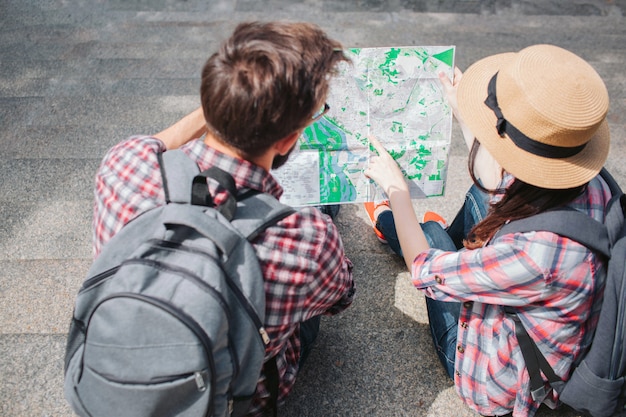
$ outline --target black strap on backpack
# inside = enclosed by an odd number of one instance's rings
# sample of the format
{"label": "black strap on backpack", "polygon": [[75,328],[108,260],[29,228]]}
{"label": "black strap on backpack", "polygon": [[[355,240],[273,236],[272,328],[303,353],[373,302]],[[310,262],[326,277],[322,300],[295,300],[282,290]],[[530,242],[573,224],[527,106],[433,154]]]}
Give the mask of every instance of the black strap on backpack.
{"label": "black strap on backpack", "polygon": [[[231,175],[216,166],[211,167],[204,171],[198,173],[196,164],[189,164],[190,158],[181,151],[168,151],[168,158],[172,161],[176,161],[178,170],[173,173],[171,169],[166,175],[164,171],[165,164],[163,158],[163,153],[157,154],[162,176],[166,201],[167,203],[174,202],[190,202],[194,205],[199,205],[209,207],[215,207],[211,194],[209,193],[207,181],[212,179],[228,191],[230,197],[217,210],[229,220],[232,219],[237,208],[237,191],[235,182]],[[168,177],[174,178],[179,176],[187,177],[192,176],[192,183],[191,190],[185,190],[173,189],[168,186]]]}
{"label": "black strap on backpack", "polygon": [[608,257],[610,253],[610,241],[608,232],[605,226],[601,223],[592,219],[587,215],[574,209],[566,207],[561,207],[505,224],[496,234],[494,238],[505,234],[512,233],[538,231],[549,231],[576,241],[582,244],[595,252]]}
{"label": "black strap on backpack", "polygon": [[564,383],[562,379],[558,377],[537,346],[527,332],[514,308],[510,306],[504,306],[504,310],[509,317],[514,321],[516,336],[529,374],[530,380],[531,395],[534,401],[540,402],[545,398],[549,391],[547,391],[540,373],[540,369],[547,378],[550,386],[558,392],[560,392],[560,388]]}
{"label": "black strap on backpack", "polygon": [[278,406],[279,386],[280,378],[279,374],[275,355],[264,364],[264,372],[266,377],[268,389],[270,396],[269,403],[269,407],[272,411],[273,417],[276,417],[278,413]]}

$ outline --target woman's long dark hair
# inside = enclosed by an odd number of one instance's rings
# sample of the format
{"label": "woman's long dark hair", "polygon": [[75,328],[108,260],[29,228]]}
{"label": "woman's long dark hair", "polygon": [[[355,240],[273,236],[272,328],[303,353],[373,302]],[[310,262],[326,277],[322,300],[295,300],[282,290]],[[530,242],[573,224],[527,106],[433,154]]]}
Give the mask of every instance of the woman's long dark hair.
{"label": "woman's long dark hair", "polygon": [[486,217],[473,227],[464,241],[464,246],[469,249],[475,249],[481,247],[492,238],[495,233],[508,221],[520,219],[557,207],[568,204],[585,191],[587,184],[572,188],[564,189],[548,189],[529,184],[515,177],[513,183],[505,190],[489,190],[480,184],[474,173],[474,166],[480,143],[474,138],[468,161],[468,168],[473,181],[479,189],[492,194],[504,192],[503,197],[498,202],[491,204]]}

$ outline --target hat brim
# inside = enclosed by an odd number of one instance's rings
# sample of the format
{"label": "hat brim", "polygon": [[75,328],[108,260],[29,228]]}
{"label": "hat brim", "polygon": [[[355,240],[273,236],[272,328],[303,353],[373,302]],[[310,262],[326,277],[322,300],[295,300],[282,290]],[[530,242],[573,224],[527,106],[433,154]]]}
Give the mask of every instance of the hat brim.
{"label": "hat brim", "polygon": [[516,53],[504,53],[491,56],[478,61],[468,68],[463,75],[457,91],[458,106],[461,117],[480,143],[506,171],[523,181],[539,187],[554,189],[572,188],[587,183],[599,173],[605,162],[609,152],[610,136],[607,120],[603,121],[583,150],[574,156],[560,159],[541,157],[518,148],[508,136],[501,137],[496,130],[497,116],[484,102],[487,96],[488,83],[501,67],[514,59]]}

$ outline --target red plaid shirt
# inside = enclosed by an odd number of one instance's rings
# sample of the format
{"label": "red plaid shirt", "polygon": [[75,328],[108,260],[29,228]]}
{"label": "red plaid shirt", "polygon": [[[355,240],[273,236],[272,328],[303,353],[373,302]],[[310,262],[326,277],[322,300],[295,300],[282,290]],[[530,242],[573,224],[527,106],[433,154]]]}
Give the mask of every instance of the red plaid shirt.
{"label": "red plaid shirt", "polygon": [[[280,379],[279,402],[285,399],[295,383],[300,355],[299,323],[320,314],[335,314],[350,306],[354,293],[354,286],[351,273],[352,265],[346,256],[337,230],[331,219],[315,208],[303,208],[265,231],[253,243],[264,273],[266,294],[266,314],[265,325],[271,340],[266,349],[266,358],[276,355]],[[94,255],[98,255],[103,245],[129,221],[147,210],[165,204],[165,200],[157,153],[165,150],[164,144],[156,138],[145,136],[134,136],[112,148],[105,157],[96,175],[93,229]],[[248,188],[262,191],[279,198],[283,189],[267,171],[247,161],[231,157],[209,147],[200,140],[194,140],[181,148],[203,170],[216,165],[232,175],[238,188]],[[250,414],[259,414],[266,404],[269,393],[265,385],[265,376],[261,375]],[[210,184],[209,189],[218,207],[224,200],[227,192],[215,184]]]}

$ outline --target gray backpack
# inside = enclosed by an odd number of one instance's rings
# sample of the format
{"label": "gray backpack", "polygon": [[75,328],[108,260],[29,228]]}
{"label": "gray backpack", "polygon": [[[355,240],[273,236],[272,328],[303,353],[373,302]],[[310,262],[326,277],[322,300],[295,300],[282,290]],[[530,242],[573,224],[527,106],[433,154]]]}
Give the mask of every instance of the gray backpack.
{"label": "gray backpack", "polygon": [[[127,224],[106,245],[91,267],[77,297],[68,337],[65,361],[65,395],[75,412],[82,416],[236,416],[246,414],[264,363],[265,347],[269,340],[263,326],[265,311],[264,279],[251,242],[263,230],[294,212],[270,195],[251,191],[237,194],[234,181],[229,174],[215,167],[200,173],[196,164],[181,151],[168,151],[161,155],[161,167],[168,204],[145,212]],[[217,210],[208,191],[207,180],[216,180],[235,196]],[[273,367],[266,371],[273,396],[277,395],[278,379],[274,360]]]}
{"label": "gray backpack", "polygon": [[[575,368],[569,380],[564,382],[555,373],[526,330],[514,307],[504,307],[506,313],[515,322],[516,334],[530,377],[531,393],[535,401],[542,401],[550,388],[560,393],[559,400],[577,410],[595,417],[609,417],[625,411],[626,397],[626,226],[624,216],[626,209],[626,197],[616,182],[606,170],[602,170],[601,175],[609,185],[613,196],[609,203],[604,224],[598,222],[583,213],[567,208],[557,209],[509,223],[500,230],[497,235],[538,230],[551,231],[579,242],[607,259],[607,275],[602,308],[590,349]],[[547,387],[544,382],[540,370],[548,380]]]}

